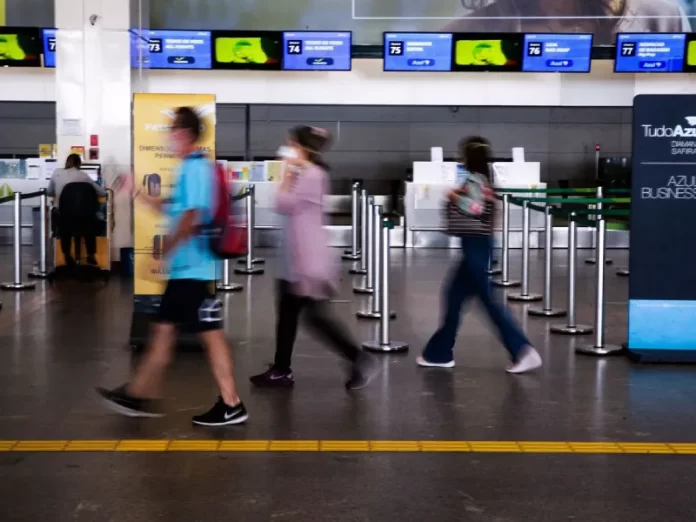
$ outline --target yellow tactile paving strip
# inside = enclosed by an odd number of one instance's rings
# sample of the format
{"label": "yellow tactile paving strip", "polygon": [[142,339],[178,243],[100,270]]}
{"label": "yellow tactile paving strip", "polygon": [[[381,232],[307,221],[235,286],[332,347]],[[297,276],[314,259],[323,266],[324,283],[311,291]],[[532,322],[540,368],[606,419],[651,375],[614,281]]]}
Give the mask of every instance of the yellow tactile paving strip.
{"label": "yellow tactile paving strip", "polygon": [[319,452],[426,453],[432,452],[449,453],[501,453],[556,454],[650,454],[696,455],[696,443],[618,442],[513,441],[471,441],[359,440],[190,440],[186,439],[164,440],[0,440],[0,452],[176,452]]}

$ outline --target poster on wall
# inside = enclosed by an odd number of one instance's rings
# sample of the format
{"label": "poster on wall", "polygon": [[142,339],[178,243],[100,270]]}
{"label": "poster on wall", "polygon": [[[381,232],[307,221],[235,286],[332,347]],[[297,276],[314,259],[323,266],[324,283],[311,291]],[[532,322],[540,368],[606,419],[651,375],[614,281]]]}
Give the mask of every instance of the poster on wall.
{"label": "poster on wall", "polygon": [[[204,130],[200,145],[210,157],[215,157],[215,96],[198,94],[134,94],[133,152],[135,184],[150,196],[166,199],[170,197],[177,173],[179,159],[172,154],[168,144],[168,132],[173,121],[175,108],[182,106],[192,106],[202,119]],[[163,291],[166,274],[156,273],[155,264],[160,258],[163,238],[167,231],[167,223],[165,218],[154,211],[140,200],[136,199],[134,205],[134,291],[136,298],[136,304],[153,305],[153,298],[159,298]]]}
{"label": "poster on wall", "polygon": [[322,31],[331,28],[354,32],[354,44],[379,44],[383,32],[486,32],[594,34],[596,45],[613,45],[616,34],[622,32],[690,32],[695,24],[696,0],[544,0],[429,0],[425,2],[410,0],[305,0],[301,2],[280,2],[276,0],[219,0],[207,3],[202,9],[200,0],[149,0],[150,28],[258,30],[302,28],[311,31]]}
{"label": "poster on wall", "polygon": [[696,220],[696,179],[693,174],[696,163],[696,95],[640,95],[635,98],[633,112],[633,147],[630,258],[628,353],[643,360],[686,362],[696,362],[696,271],[689,269],[696,254],[696,245],[690,239],[693,235],[693,224]]}

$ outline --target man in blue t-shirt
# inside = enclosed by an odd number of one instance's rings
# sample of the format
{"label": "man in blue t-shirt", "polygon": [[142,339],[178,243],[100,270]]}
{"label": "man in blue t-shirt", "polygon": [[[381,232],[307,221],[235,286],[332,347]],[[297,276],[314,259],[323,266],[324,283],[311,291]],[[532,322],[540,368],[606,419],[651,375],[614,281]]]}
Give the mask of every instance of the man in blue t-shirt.
{"label": "man in blue t-shirt", "polygon": [[162,200],[139,194],[151,207],[166,214],[169,220],[169,229],[161,254],[166,259],[170,275],[152,331],[148,348],[130,383],[113,390],[99,389],[101,395],[112,409],[130,416],[159,416],[159,408],[157,403],[165,370],[172,357],[175,341],[175,330],[178,326],[197,333],[207,350],[213,373],[220,390],[220,398],[207,413],[193,417],[194,425],[219,426],[244,423],[249,416],[236,391],[230,349],[225,339],[223,329],[222,305],[213,292],[215,277],[216,260],[205,241],[198,234],[199,227],[212,220],[212,208],[215,197],[213,164],[199,151],[198,144],[201,131],[201,122],[195,111],[187,107],[176,109],[176,116],[170,134],[172,148],[182,161],[170,204],[166,208]]}

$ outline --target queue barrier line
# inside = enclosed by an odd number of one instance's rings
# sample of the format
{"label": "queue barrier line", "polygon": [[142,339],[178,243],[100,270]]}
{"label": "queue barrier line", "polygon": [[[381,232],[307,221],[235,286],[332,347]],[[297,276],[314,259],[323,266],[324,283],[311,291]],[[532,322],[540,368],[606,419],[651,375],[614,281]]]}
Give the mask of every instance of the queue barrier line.
{"label": "queue barrier line", "polygon": [[696,455],[696,443],[638,442],[526,441],[463,441],[451,440],[433,441],[405,440],[222,440],[155,439],[147,440],[0,440],[0,452],[9,453],[96,453],[138,452],[153,453],[191,453],[195,452],[218,453],[232,452],[237,453],[338,453],[351,452],[374,453],[443,453],[566,454],[681,455]]}
{"label": "queue barrier line", "polygon": [[597,190],[593,188],[570,188],[566,189],[558,188],[516,188],[494,187],[494,191],[498,193],[505,193],[509,194],[522,193],[534,193],[547,194],[562,195],[585,194],[594,194]]}
{"label": "queue barrier line", "polygon": [[511,201],[526,201],[530,203],[544,203],[548,205],[562,205],[573,204],[584,205],[607,204],[631,204],[631,198],[588,198],[584,197],[580,198],[551,198],[529,197],[512,197]]}

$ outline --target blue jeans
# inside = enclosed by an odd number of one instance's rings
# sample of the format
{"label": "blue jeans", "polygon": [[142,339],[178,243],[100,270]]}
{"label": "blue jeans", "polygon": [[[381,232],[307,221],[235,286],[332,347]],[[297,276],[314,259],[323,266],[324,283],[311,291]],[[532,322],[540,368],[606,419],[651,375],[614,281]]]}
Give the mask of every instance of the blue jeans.
{"label": "blue jeans", "polygon": [[442,363],[452,361],[455,342],[461,319],[462,308],[470,298],[476,296],[480,298],[489,317],[498,331],[499,335],[513,362],[516,362],[520,352],[529,342],[522,330],[509,315],[506,309],[493,293],[487,272],[492,245],[491,236],[469,236],[462,238],[463,255],[458,265],[451,272],[448,283],[443,288],[443,298],[444,316],[440,327],[427,344],[422,356],[429,362]]}

